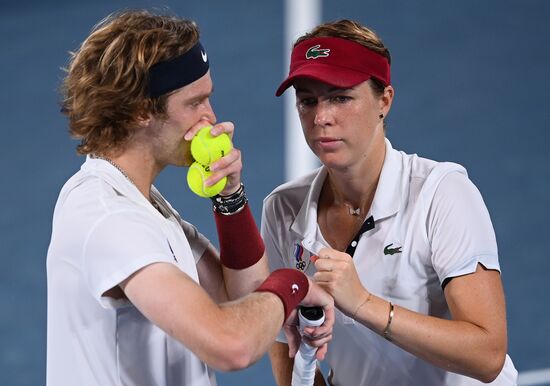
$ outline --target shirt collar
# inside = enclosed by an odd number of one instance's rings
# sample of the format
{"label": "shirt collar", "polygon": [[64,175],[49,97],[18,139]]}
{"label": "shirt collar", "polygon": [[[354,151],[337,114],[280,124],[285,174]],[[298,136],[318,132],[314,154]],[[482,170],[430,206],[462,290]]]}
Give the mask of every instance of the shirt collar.
{"label": "shirt collar", "polygon": [[328,172],[325,166],[319,168],[311,184],[305,199],[298,213],[291,226],[291,230],[304,237],[313,240],[316,232],[318,199]]}
{"label": "shirt collar", "polygon": [[[403,173],[403,158],[401,152],[393,149],[389,140],[385,138],[386,153],[381,173],[371,208],[369,217],[371,214],[375,221],[392,216],[399,211],[401,204],[401,197]],[[298,213],[291,226],[291,230],[303,237],[305,243],[313,244],[317,228],[317,211],[318,201],[322,187],[328,173],[324,166],[319,169],[311,184],[305,199]]]}
{"label": "shirt collar", "polygon": [[[95,175],[110,185],[126,197],[135,202],[149,206],[151,206],[148,201],[134,184],[127,178],[114,165],[103,159],[97,158],[87,155],[86,160],[81,167],[82,171],[90,174]],[[158,191],[152,185],[152,190],[154,193],[158,193]]]}
{"label": "shirt collar", "polygon": [[380,220],[392,216],[400,210],[402,202],[401,198],[403,186],[403,154],[393,148],[389,140],[385,138],[386,148],[385,158],[381,173],[371,208],[371,214],[375,220]]}

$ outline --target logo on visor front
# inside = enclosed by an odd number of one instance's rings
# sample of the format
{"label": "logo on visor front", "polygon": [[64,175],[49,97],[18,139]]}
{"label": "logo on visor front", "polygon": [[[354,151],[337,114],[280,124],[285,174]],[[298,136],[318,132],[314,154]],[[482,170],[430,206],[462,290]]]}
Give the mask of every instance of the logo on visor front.
{"label": "logo on visor front", "polygon": [[202,51],[201,49],[201,54],[203,62],[207,63],[205,62],[207,62],[207,53]]}
{"label": "logo on visor front", "polygon": [[311,47],[307,50],[306,55],[306,59],[316,59],[322,57],[328,57],[330,52],[330,49],[320,49],[320,44]]}

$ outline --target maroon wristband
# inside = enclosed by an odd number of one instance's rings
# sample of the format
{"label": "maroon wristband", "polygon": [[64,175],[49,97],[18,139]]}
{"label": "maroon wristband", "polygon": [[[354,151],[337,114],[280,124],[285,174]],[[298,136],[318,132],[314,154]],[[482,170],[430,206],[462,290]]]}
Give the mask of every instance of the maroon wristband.
{"label": "maroon wristband", "polygon": [[272,272],[268,277],[255,291],[260,292],[266,291],[277,295],[283,302],[285,316],[283,323],[287,320],[290,314],[304,298],[307,294],[309,289],[309,282],[306,276],[303,272],[293,269],[284,268]]}
{"label": "maroon wristband", "polygon": [[237,213],[230,215],[225,215],[214,211],[214,215],[216,223],[220,247],[220,259],[223,265],[232,269],[244,269],[253,265],[259,261],[263,255],[265,250],[264,244],[255,222],[248,203]]}

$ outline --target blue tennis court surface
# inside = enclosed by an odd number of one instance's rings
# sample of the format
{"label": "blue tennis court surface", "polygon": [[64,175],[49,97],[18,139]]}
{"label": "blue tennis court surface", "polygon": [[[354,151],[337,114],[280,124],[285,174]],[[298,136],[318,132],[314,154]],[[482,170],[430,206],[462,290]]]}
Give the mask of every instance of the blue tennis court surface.
{"label": "blue tennis court surface", "polygon": [[[438,160],[450,160],[464,165],[484,196],[496,230],[508,308],[509,351],[519,371],[550,369],[550,279],[549,227],[550,198],[550,90],[550,2],[542,0],[520,1],[385,2],[343,0],[324,4],[323,20],[351,17],[376,29],[393,54],[392,79],[397,94],[388,121],[388,136],[396,148]],[[283,103],[273,95],[283,75],[283,2],[214,1],[94,1],[0,2],[0,61],[1,159],[2,175],[0,233],[2,252],[0,285],[0,386],[44,385],[45,374],[46,294],[45,258],[51,229],[51,214],[60,187],[83,161],[74,154],[75,143],[68,138],[65,120],[59,113],[57,90],[69,49],[75,49],[98,20],[120,7],[147,7],[165,5],[179,15],[197,19],[210,60],[215,86],[213,105],[219,119],[236,122],[236,146],[243,150],[244,179],[258,223],[262,198],[283,181]],[[184,169],[171,168],[158,178],[157,185],[183,216],[197,225],[212,240],[217,241],[209,201],[196,198],[187,190]],[[219,375],[219,385],[274,385],[266,358],[243,372]]]}

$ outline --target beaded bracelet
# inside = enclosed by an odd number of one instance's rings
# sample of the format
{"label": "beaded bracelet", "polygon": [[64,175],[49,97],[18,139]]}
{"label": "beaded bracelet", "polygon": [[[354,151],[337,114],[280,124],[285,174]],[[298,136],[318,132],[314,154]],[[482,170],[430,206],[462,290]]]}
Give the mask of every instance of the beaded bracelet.
{"label": "beaded bracelet", "polygon": [[240,183],[239,189],[234,193],[230,195],[225,196],[217,195],[211,198],[213,205],[213,210],[218,213],[225,215],[232,215],[237,213],[241,211],[244,207],[248,201],[246,197],[243,183]]}

